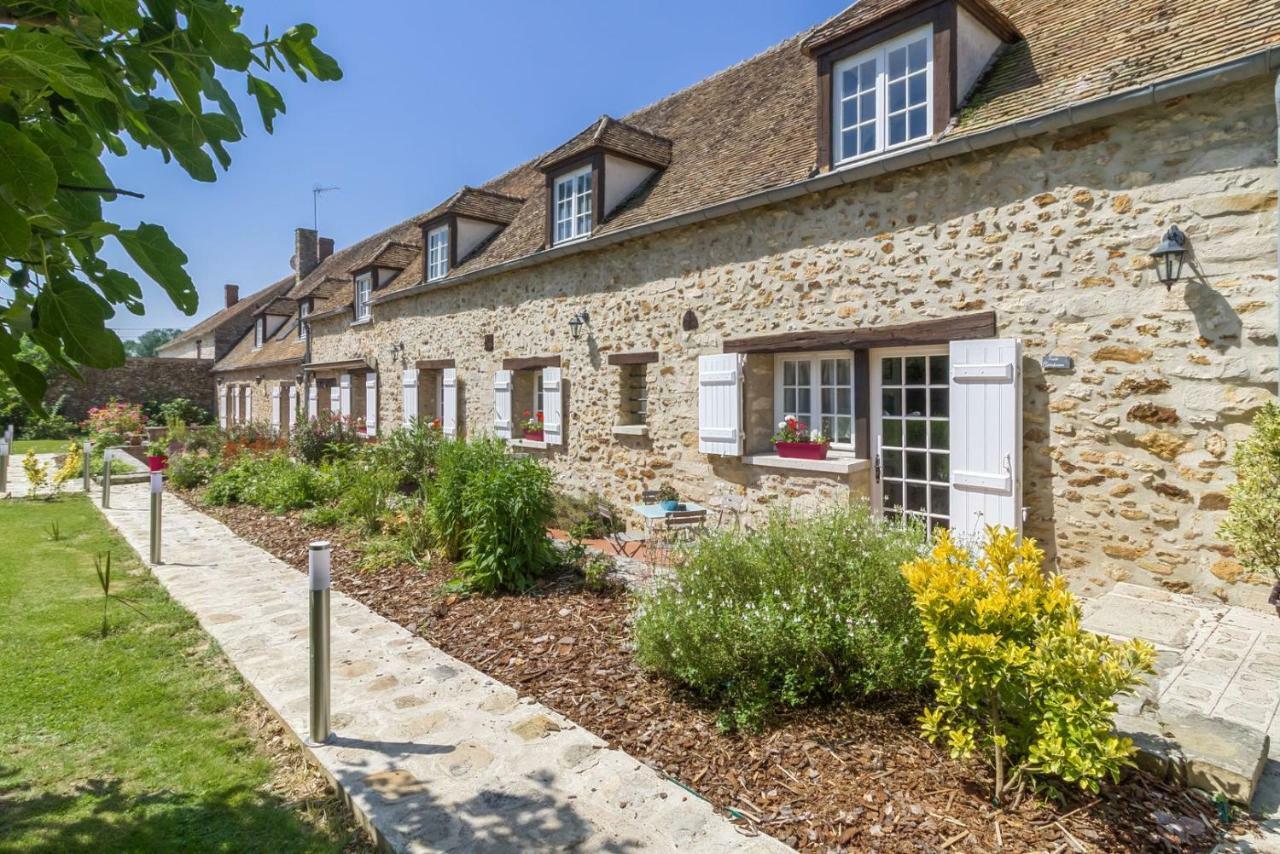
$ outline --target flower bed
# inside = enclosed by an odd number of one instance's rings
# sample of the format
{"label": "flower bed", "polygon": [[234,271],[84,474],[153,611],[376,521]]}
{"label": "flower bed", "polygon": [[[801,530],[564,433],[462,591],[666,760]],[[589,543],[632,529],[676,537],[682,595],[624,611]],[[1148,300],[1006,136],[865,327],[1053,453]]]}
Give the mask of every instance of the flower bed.
{"label": "flower bed", "polygon": [[276,517],[249,506],[207,508],[241,535],[305,572],[307,542],[322,538],[334,541],[334,586],[453,655],[543,703],[704,796],[740,821],[802,849],[884,850],[1040,850],[1209,851],[1221,830],[1213,804],[1197,793],[1172,789],[1137,773],[1122,785],[1104,785],[1097,799],[1072,794],[1057,807],[1030,799],[1000,811],[989,804],[989,777],[983,767],[954,761],[919,738],[919,704],[901,703],[860,708],[849,705],[782,713],[761,735],[728,735],[716,728],[717,711],[639,670],[630,645],[628,598],[623,592],[594,593],[584,589],[575,573],[561,572],[542,578],[526,596],[464,597],[448,585],[452,566],[439,561],[424,571],[400,564],[375,572],[355,572],[362,544],[360,535],[304,525],[296,512]]}

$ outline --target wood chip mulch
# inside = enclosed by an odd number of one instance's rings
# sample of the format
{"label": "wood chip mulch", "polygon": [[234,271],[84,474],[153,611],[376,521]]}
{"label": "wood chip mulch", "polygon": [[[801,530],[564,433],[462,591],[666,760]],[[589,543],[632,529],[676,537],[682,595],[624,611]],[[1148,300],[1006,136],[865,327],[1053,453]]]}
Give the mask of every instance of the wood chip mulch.
{"label": "wood chip mulch", "polygon": [[575,572],[559,573],[523,596],[475,597],[458,595],[447,588],[450,566],[441,563],[424,570],[404,565],[368,573],[352,569],[359,555],[358,539],[337,530],[307,527],[296,514],[276,517],[250,507],[200,508],[245,538],[305,572],[307,543],[318,538],[334,542],[334,586],[442,649],[568,717],[726,811],[746,829],[768,833],[796,848],[813,850],[940,851],[1209,851],[1225,830],[1214,804],[1200,792],[1171,787],[1136,772],[1119,785],[1105,785],[1098,797],[1071,794],[1063,805],[1027,798],[1015,809],[995,809],[985,796],[990,779],[984,766],[955,762],[918,737],[919,704],[904,699],[864,709],[849,705],[783,714],[766,733],[730,735],[717,730],[714,710],[635,667],[629,645],[629,610],[626,592],[594,593],[583,589]]}

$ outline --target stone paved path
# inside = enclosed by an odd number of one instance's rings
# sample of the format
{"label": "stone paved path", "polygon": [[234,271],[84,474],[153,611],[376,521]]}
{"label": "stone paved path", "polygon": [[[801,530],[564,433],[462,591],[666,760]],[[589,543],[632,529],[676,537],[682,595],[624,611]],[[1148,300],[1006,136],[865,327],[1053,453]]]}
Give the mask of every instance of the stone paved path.
{"label": "stone paved path", "polygon": [[[600,738],[439,650],[337,591],[332,594],[333,740],[311,751],[393,849],[411,851],[608,851],[777,852],[791,850],[768,836],[747,837],[705,803],[627,754],[608,748]],[[305,738],[308,706],[306,577],[170,495],[165,498],[164,563],[153,570],[175,599],[193,612],[245,678],[300,738]],[[113,487],[112,508],[102,512],[141,555],[148,553],[148,490],[144,484]]]}
{"label": "stone paved path", "polygon": [[[10,457],[10,463],[7,474],[7,488],[8,494],[14,497],[26,497],[30,492],[30,484],[22,464],[24,455],[19,454]],[[77,476],[63,485],[62,489],[63,493],[82,492],[82,477]],[[48,466],[51,478],[55,470],[54,460],[60,454],[45,453],[36,455],[38,460]],[[48,489],[41,490],[41,494],[48,494]]]}

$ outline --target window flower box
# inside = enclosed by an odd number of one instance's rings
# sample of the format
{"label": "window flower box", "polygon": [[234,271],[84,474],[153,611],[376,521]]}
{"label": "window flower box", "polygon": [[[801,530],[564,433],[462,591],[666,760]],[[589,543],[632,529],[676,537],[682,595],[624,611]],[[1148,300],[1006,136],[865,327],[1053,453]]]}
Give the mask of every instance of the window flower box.
{"label": "window flower box", "polygon": [[523,437],[527,441],[544,442],[544,431],[543,422],[544,414],[542,411],[538,411],[535,416],[531,417],[532,414],[530,410],[525,410],[524,413],[525,420],[522,425]]}
{"label": "window flower box", "polygon": [[775,442],[775,449],[780,457],[811,460],[826,460],[830,444],[821,442]]}
{"label": "window flower box", "polygon": [[771,438],[779,457],[812,460],[826,460],[831,439],[817,430],[809,430],[809,426],[790,415],[778,424],[778,432]]}

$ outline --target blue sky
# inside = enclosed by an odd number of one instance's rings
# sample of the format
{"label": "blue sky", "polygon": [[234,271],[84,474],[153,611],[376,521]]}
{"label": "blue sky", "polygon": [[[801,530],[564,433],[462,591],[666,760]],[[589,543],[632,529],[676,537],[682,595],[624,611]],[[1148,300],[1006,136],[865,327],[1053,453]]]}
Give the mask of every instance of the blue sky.
{"label": "blue sky", "polygon": [[[840,11],[849,0],[653,0],[645,4],[574,1],[449,3],[390,0],[360,4],[290,0],[243,0],[248,33],[256,36],[268,24],[274,33],[303,20],[317,25],[322,46],[342,63],[345,79],[337,83],[298,82],[291,76],[275,76],[289,107],[271,135],[264,132],[252,103],[241,101],[249,136],[231,148],[232,166],[215,184],[199,184],[149,150],[106,162],[115,185],[145,193],[147,199],[114,201],[107,209],[113,220],[129,225],[141,220],[163,224],[191,259],[188,267],[202,295],[198,318],[220,307],[224,282],[240,283],[243,295],[287,274],[294,227],[312,224],[312,185],[340,186],[320,200],[320,229],[342,247],[435,205],[464,184],[479,184],[564,141],[603,113],[620,116],[739,62]],[[109,259],[136,274],[146,290],[147,316],[120,315],[110,324],[128,339],[147,329],[192,324],[117,251]]]}

